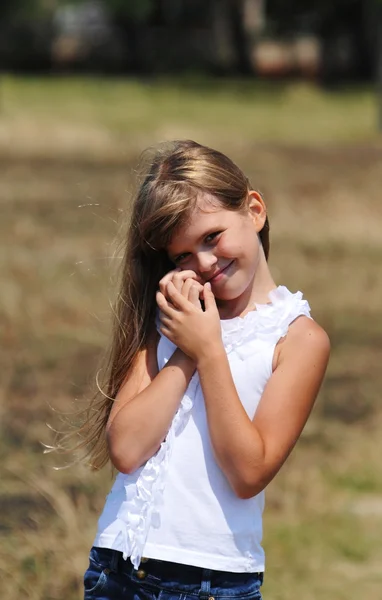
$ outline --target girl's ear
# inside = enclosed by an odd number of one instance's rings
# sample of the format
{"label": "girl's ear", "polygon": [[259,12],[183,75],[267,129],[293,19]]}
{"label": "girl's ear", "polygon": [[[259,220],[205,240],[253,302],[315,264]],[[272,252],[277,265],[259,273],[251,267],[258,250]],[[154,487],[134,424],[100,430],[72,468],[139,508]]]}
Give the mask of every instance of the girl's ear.
{"label": "girl's ear", "polygon": [[250,190],[248,194],[248,207],[249,213],[252,219],[255,226],[257,232],[260,232],[263,228],[266,220],[267,214],[265,203],[261,195],[256,191]]}

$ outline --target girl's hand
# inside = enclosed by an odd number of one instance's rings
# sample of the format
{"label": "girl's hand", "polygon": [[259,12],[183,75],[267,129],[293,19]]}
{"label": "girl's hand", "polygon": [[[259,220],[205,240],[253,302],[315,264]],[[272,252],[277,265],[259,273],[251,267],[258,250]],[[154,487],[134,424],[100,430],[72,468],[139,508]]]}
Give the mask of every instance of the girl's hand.
{"label": "girl's hand", "polygon": [[[169,339],[179,348],[196,362],[204,355],[223,348],[222,343],[220,319],[214,296],[208,283],[203,286],[190,278],[185,281],[180,292],[173,282],[169,281],[166,286],[166,295],[161,291],[157,292],[157,303],[161,313],[161,333]],[[202,291],[205,309],[203,312],[199,299]]]}
{"label": "girl's hand", "polygon": [[[177,290],[182,293],[183,296],[191,301],[195,306],[200,307],[200,297],[203,293],[203,286],[197,280],[197,276],[195,272],[191,270],[187,270],[181,271],[180,269],[176,269],[166,274],[159,282],[159,287],[162,294],[164,295],[168,302],[170,302],[167,290],[168,283],[172,282]],[[189,295],[191,288],[193,288],[191,296]]]}
{"label": "girl's hand", "polygon": [[159,288],[161,293],[168,299],[167,291],[167,287],[170,282],[172,282],[177,290],[181,293],[184,284],[187,279],[190,279],[199,284],[199,288],[202,292],[203,287],[198,280],[198,278],[195,272],[191,270],[182,270],[178,268],[167,273],[159,282]]}

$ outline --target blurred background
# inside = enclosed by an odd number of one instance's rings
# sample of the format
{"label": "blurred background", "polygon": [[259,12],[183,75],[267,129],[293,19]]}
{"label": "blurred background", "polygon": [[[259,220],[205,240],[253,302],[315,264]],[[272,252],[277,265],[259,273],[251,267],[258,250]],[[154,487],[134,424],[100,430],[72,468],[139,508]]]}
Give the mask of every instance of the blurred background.
{"label": "blurred background", "polygon": [[74,600],[82,598],[82,580],[98,517],[113,479],[111,468],[95,474],[80,465],[56,471],[71,459],[43,454],[42,443],[52,443],[54,436],[45,423],[65,429],[60,415],[73,413],[91,396],[98,362],[108,343],[110,308],[119,256],[115,241],[134,189],[135,172],[140,153],[148,146],[165,139],[191,138],[227,153],[242,167],[268,204],[271,226],[271,266],[277,283],[305,293],[317,321],[330,333],[333,357],[314,412],[295,451],[268,490],[264,543],[268,559],[264,591],[265,600],[343,600],[353,597],[378,600],[382,597],[382,471],[381,351],[382,347],[382,202],[382,4],[377,0],[208,0],[112,0],[69,3],[61,0],[0,0],[0,325],[1,329],[0,572],[3,599]]}

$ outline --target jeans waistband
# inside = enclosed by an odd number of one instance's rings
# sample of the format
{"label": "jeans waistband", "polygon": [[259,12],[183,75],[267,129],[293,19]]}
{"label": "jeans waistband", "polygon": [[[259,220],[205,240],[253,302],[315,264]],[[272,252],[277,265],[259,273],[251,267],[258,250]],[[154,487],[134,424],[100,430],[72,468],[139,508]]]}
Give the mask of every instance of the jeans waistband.
{"label": "jeans waistband", "polygon": [[242,580],[246,576],[257,576],[262,579],[263,573],[244,573],[231,572],[208,569],[201,567],[143,557],[137,570],[134,568],[129,558],[125,561],[120,551],[103,548],[94,548],[95,552],[105,557],[107,556],[110,570],[114,572],[123,572],[138,578],[144,579],[148,574],[159,578],[170,579],[172,578],[181,580],[185,583],[193,583],[200,584],[202,589],[205,587],[209,589],[213,582],[222,577],[233,582]]}

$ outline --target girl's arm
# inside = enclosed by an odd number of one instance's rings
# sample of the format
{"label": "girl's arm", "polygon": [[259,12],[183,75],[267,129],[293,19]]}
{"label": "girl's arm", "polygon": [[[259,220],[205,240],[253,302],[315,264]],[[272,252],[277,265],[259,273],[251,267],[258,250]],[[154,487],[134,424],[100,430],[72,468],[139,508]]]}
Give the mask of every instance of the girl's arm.
{"label": "girl's arm", "polygon": [[184,393],[195,370],[195,363],[179,349],[176,350],[164,368],[158,372],[156,353],[158,335],[154,335],[147,348],[141,352],[131,375],[121,388],[114,402],[107,425],[107,439],[110,457],[113,464],[120,472],[127,473],[133,472],[153,456],[166,436]]}
{"label": "girl's arm", "polygon": [[263,490],[274,477],[284,463],[297,441],[311,411],[326,369],[329,353],[329,341],[325,332],[313,321],[305,317],[300,317],[290,327],[286,337],[281,345],[277,365],[265,389],[252,422],[241,404],[236,390],[225,351],[217,348],[210,355],[204,354],[197,363],[197,367],[205,400],[210,435],[216,459],[236,494],[243,499],[250,498]]}
{"label": "girl's arm", "polygon": [[[110,414],[106,430],[110,458],[115,467],[122,473],[132,473],[156,453],[168,432],[175,414],[195,370],[195,362],[179,349],[176,350],[164,368],[158,373],[157,356],[158,335],[156,331],[150,338],[147,348],[140,353],[130,376],[124,383],[117,395]],[[193,271],[176,269],[166,274],[159,283],[159,288],[165,293],[168,282],[172,282],[183,298],[195,306],[199,305],[199,294],[203,287],[195,281],[196,275]]]}
{"label": "girl's arm", "polygon": [[167,287],[167,293],[171,301],[171,306],[163,294],[157,293],[157,302],[163,314],[161,331],[196,362],[204,397],[211,440],[216,460],[239,498],[247,499],[262,491],[282,466],[299,437],[312,408],[325,372],[329,355],[329,340],[325,332],[313,320],[300,316],[290,327],[287,335],[280,346],[280,350],[275,370],[266,386],[253,420],[249,418],[240,400],[232,377],[228,360],[221,338],[221,330],[218,311],[209,284],[204,285],[205,312],[192,305],[169,283]]}

